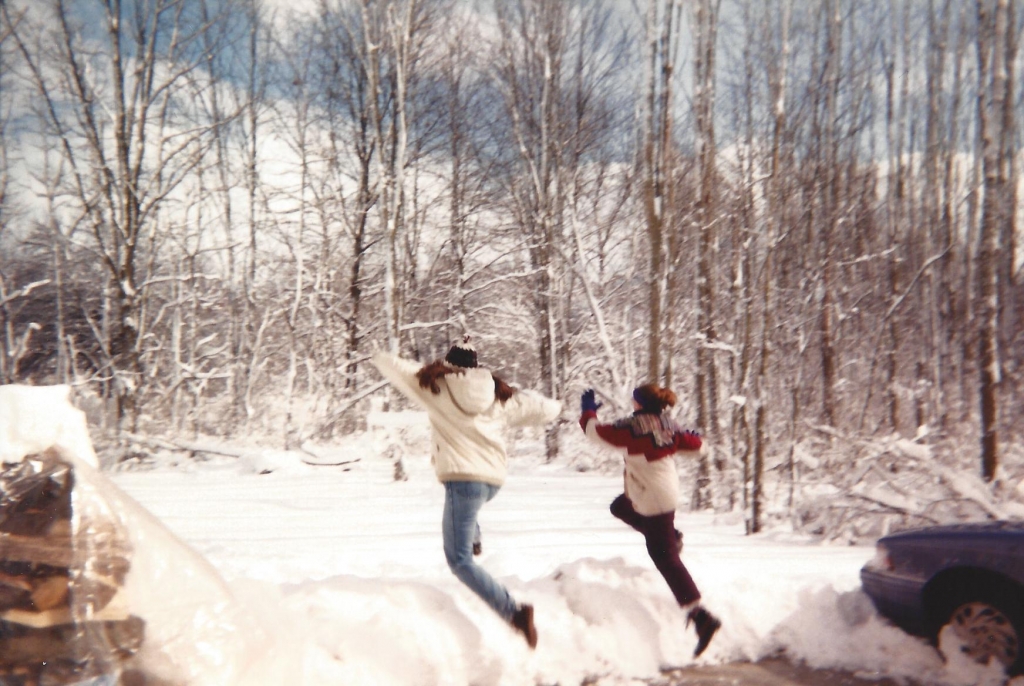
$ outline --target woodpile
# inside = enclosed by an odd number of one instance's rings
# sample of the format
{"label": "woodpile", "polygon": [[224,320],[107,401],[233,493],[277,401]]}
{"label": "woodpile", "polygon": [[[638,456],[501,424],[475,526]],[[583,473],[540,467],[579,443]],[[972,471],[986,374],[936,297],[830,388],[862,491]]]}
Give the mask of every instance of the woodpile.
{"label": "woodpile", "polygon": [[144,622],[121,605],[119,595],[130,567],[131,547],[123,528],[102,504],[83,502],[77,492],[74,466],[53,449],[25,457],[21,462],[0,464],[0,684],[7,686],[64,686],[104,675],[120,678],[126,661],[140,649],[144,635]]}

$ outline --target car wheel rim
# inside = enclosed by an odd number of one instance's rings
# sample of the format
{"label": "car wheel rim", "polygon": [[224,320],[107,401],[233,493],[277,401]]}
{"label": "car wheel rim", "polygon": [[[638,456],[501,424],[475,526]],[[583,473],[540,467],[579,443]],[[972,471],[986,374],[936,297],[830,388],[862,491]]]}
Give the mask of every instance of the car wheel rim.
{"label": "car wheel rim", "polygon": [[1019,645],[1017,633],[1012,622],[998,609],[985,603],[973,602],[962,605],[956,609],[951,617],[950,623],[962,645],[962,651],[977,662],[986,664],[993,657],[1008,668],[1017,660]]}

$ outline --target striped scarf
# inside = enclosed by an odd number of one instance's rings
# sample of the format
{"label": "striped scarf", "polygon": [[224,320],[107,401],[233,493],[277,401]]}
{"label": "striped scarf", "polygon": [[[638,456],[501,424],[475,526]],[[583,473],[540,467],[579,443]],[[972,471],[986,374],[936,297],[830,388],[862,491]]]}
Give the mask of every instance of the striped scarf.
{"label": "striped scarf", "polygon": [[634,438],[650,437],[656,447],[662,448],[673,444],[679,428],[668,416],[639,412],[628,417],[619,420],[613,425],[617,428],[628,428]]}

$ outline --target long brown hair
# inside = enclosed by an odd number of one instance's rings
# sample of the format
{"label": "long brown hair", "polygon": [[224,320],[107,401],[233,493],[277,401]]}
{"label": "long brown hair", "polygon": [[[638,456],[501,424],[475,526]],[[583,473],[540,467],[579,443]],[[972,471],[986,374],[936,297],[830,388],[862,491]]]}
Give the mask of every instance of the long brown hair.
{"label": "long brown hair", "polygon": [[[462,374],[464,370],[451,366],[442,360],[436,360],[425,365],[415,374],[421,388],[425,389],[429,388],[432,393],[436,395],[440,393],[440,388],[438,384],[438,380],[450,374]],[[494,384],[494,397],[503,404],[515,394],[517,390],[493,373],[491,374]]]}

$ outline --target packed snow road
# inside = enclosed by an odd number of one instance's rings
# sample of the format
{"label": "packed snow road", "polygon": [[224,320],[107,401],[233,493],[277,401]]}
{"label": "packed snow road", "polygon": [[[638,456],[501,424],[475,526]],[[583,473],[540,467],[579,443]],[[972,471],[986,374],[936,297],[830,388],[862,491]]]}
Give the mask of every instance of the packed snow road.
{"label": "packed snow road", "polygon": [[665,675],[665,679],[651,681],[651,686],[926,686],[915,681],[902,678],[898,680],[868,675],[861,676],[841,671],[825,669],[815,669],[776,658],[753,663],[736,663],[712,666],[688,667]]}

